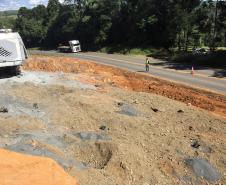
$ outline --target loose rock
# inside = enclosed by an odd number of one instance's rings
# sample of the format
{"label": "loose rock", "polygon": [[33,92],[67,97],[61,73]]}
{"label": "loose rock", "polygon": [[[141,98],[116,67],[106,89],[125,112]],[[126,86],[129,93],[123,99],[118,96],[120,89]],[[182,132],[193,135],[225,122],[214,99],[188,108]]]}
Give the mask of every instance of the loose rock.
{"label": "loose rock", "polygon": [[7,108],[5,107],[0,107],[0,113],[8,113],[9,112]]}
{"label": "loose rock", "polygon": [[137,104],[140,102],[138,100],[133,100],[135,101],[132,103]]}
{"label": "loose rock", "polygon": [[100,84],[95,84],[94,86],[98,88],[102,87],[101,86]]}
{"label": "loose rock", "polygon": [[123,102],[119,102],[116,104],[120,107],[124,105],[124,103]]}
{"label": "loose rock", "polygon": [[189,130],[192,131],[194,131],[194,128],[191,126],[189,126]]}
{"label": "loose rock", "polygon": [[106,130],[106,126],[102,125],[102,127],[101,125],[99,129],[102,130]]}
{"label": "loose rock", "polygon": [[34,103],[33,106],[34,109],[38,109],[39,108],[37,103]]}
{"label": "loose rock", "polygon": [[155,108],[150,108],[155,112],[159,112],[159,109]]}
{"label": "loose rock", "polygon": [[184,113],[184,110],[179,110],[176,112],[180,113]]}
{"label": "loose rock", "polygon": [[198,140],[192,140],[191,146],[194,148],[198,149],[200,146],[200,144]]}
{"label": "loose rock", "polygon": [[120,167],[125,170],[127,169],[126,165],[122,162],[120,162]]}

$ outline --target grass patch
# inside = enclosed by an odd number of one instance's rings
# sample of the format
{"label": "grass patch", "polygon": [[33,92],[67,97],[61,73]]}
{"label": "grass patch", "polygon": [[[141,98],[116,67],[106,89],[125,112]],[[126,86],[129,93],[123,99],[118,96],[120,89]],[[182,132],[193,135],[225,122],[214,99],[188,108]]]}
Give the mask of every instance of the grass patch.
{"label": "grass patch", "polygon": [[224,51],[226,51],[226,47],[218,47],[217,50]]}
{"label": "grass patch", "polygon": [[150,48],[140,47],[127,47],[119,46],[116,46],[112,47],[104,47],[99,50],[99,52],[107,53],[112,54],[116,54],[133,55],[137,55],[150,56],[163,55],[165,54],[165,50],[163,49]]}

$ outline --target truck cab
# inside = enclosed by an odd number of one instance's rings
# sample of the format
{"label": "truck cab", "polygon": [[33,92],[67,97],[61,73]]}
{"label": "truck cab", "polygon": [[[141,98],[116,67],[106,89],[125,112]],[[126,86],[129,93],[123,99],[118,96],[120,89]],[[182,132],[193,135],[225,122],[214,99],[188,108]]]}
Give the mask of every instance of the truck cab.
{"label": "truck cab", "polygon": [[58,47],[58,51],[60,52],[69,53],[76,53],[81,51],[81,46],[79,41],[77,40],[72,40],[67,43],[70,45],[64,46],[66,45],[61,45]]}
{"label": "truck cab", "polygon": [[20,74],[20,67],[27,57],[28,57],[27,52],[21,37],[20,37],[19,33],[13,32],[9,29],[0,29],[0,68],[4,68],[2,67],[9,69],[10,71],[11,72],[17,75]]}
{"label": "truck cab", "polygon": [[81,52],[81,46],[79,41],[77,40],[73,40],[69,41],[69,43],[71,50],[73,53],[77,52]]}

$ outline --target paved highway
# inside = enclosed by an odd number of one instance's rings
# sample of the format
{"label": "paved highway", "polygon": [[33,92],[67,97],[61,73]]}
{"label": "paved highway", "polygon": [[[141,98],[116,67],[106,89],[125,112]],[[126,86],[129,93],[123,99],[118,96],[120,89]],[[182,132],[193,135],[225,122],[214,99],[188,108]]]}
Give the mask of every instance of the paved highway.
{"label": "paved highway", "polygon": [[[167,80],[188,85],[197,88],[199,88],[215,92],[226,95],[226,78],[221,78],[211,77],[213,73],[213,70],[207,70],[209,69],[195,71],[195,75],[191,75],[190,70],[182,69],[184,70],[177,70],[173,69],[169,66],[163,61],[154,59],[151,59],[151,64],[149,74],[156,77]],[[83,53],[75,53],[77,54],[68,53],[62,54],[55,51],[30,51],[31,54],[56,55],[54,56],[65,56],[92,61],[98,63],[117,67],[129,70],[134,72],[138,72],[143,73],[144,69],[145,57],[128,56],[113,54],[108,54],[91,52]]]}

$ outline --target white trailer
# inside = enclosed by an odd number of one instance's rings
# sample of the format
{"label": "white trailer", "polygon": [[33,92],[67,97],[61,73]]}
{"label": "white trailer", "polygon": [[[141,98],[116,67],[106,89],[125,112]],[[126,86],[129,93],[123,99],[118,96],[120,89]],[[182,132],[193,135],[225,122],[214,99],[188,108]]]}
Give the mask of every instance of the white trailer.
{"label": "white trailer", "polygon": [[22,39],[19,34],[15,32],[13,33],[11,30],[7,29],[0,29],[0,68],[6,67],[5,68],[9,69],[10,72],[17,75],[20,74],[20,67],[27,57],[28,57],[26,49],[22,40]]}
{"label": "white trailer", "polygon": [[79,41],[77,40],[72,40],[68,42],[70,44],[67,46],[62,46],[58,47],[58,50],[61,52],[73,52],[71,53],[81,52],[81,46]]}

